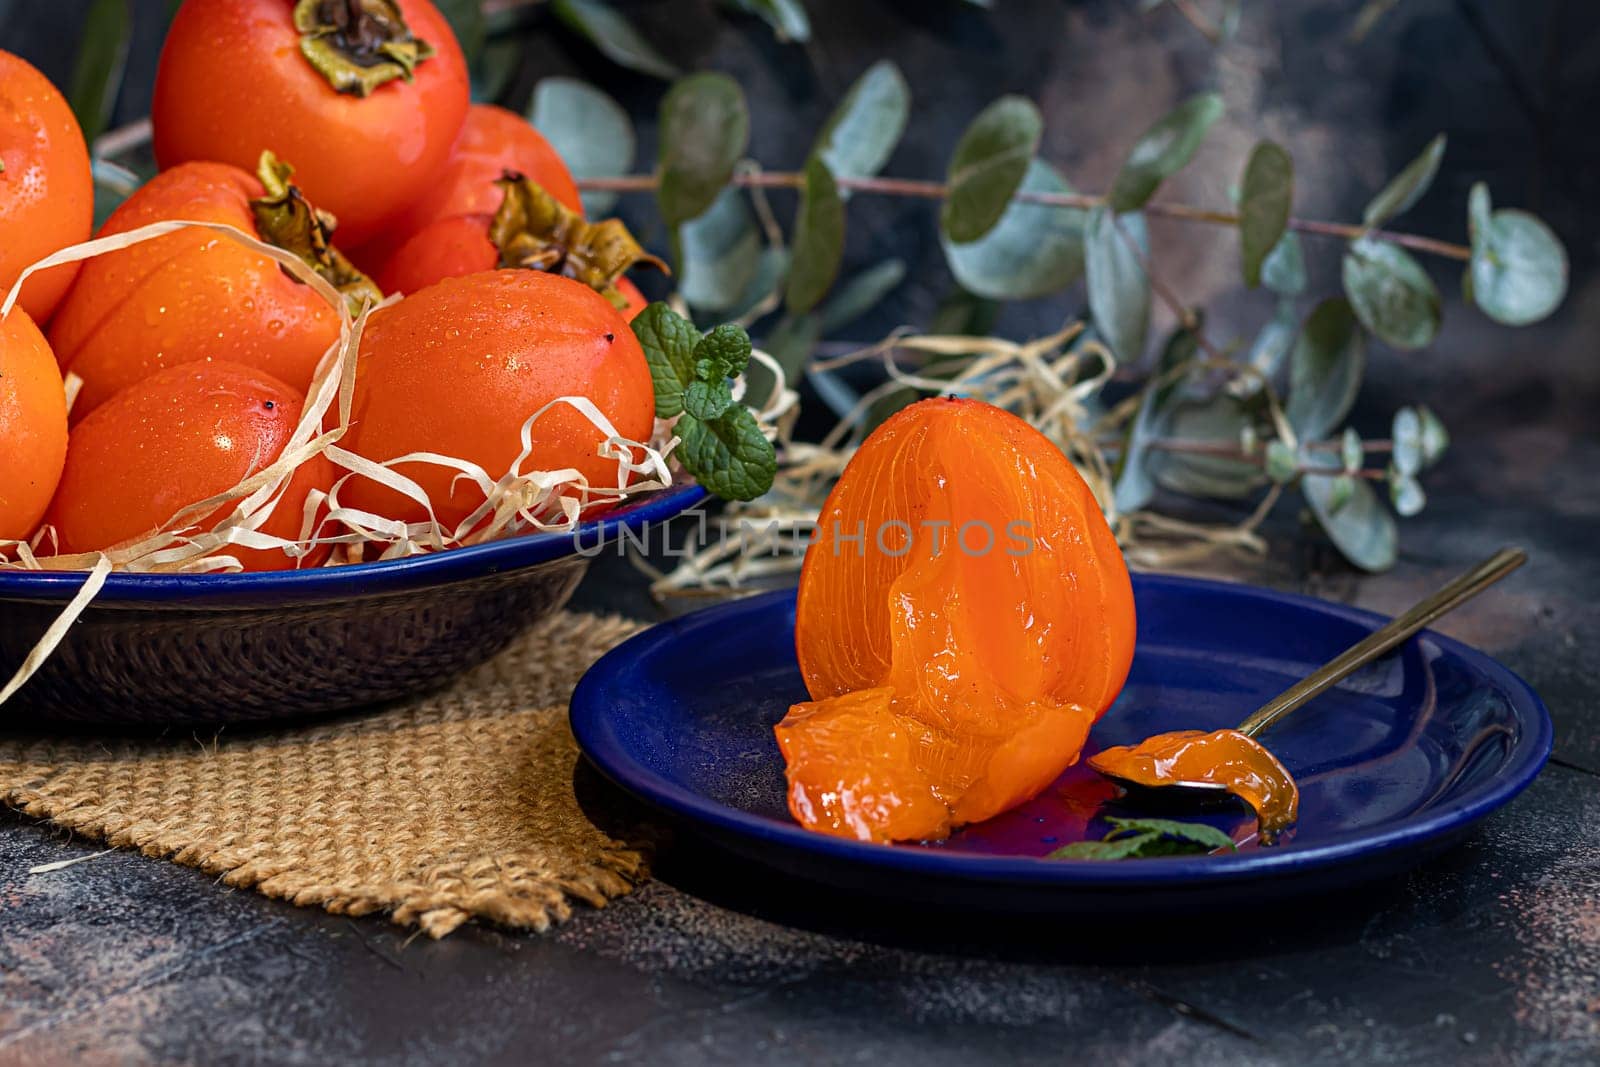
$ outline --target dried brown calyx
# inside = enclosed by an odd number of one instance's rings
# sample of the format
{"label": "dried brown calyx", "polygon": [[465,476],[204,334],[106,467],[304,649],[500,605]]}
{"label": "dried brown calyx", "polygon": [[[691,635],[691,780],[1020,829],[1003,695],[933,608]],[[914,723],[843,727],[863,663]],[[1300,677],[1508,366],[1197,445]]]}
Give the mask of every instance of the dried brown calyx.
{"label": "dried brown calyx", "polygon": [[429,43],[414,37],[395,0],[297,0],[293,14],[294,27],[301,35],[301,53],[337,92],[365,97],[384,83],[399,78],[412,80],[416,66],[436,53]]}
{"label": "dried brown calyx", "polygon": [[489,235],[499,251],[499,267],[537,269],[572,277],[596,290],[621,309],[627,303],[616,287],[617,278],[639,262],[670,272],[665,262],[645,251],[618,218],[592,222],[564,205],[533,180],[509,170],[495,183],[505,192],[502,203],[491,223]]}
{"label": "dried brown calyx", "polygon": [[357,315],[365,304],[382,302],[383,294],[374,283],[329,242],[337,223],[330,214],[314,208],[290,179],[294,169],[265,150],[260,157],[257,174],[264,188],[264,195],[250,202],[258,232],[262,238],[300,258],[343,294],[352,315]]}

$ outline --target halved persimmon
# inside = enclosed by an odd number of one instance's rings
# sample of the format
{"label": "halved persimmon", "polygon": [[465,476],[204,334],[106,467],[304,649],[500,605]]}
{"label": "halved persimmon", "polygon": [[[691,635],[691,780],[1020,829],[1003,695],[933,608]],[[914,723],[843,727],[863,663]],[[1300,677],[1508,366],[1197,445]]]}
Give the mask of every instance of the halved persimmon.
{"label": "halved persimmon", "polygon": [[1090,490],[1061,451],[1028,423],[994,406],[971,400],[932,399],[909,406],[879,427],[858,450],[824,505],[801,579],[796,622],[796,651],[811,701],[795,705],[775,730],[787,764],[790,811],[808,829],[875,842],[941,838],[957,826],[989,818],[1038,794],[1077,759],[1090,728],[1120,693],[1131,662],[1136,628],[1131,586],[1123,558]]}

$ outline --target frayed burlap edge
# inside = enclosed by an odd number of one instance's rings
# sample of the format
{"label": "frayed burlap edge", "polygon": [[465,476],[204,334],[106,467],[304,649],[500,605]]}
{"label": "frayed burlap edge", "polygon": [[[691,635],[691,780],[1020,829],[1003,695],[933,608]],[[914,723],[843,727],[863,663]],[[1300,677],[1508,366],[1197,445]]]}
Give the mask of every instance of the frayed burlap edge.
{"label": "frayed burlap edge", "polygon": [[[541,932],[571,916],[573,899],[600,908],[647,877],[648,832],[617,841],[593,825],[576,802],[571,773],[578,754],[566,723],[566,698],[587,664],[640,627],[627,619],[561,614],[539,626],[505,652],[436,695],[361,718],[230,740],[221,734],[210,749],[194,741],[101,741],[80,738],[0,737],[0,802],[78,834],[204,871],[226,884],[345,916],[387,912],[393,921],[441,938],[470,919]],[[407,792],[406,782],[439,783],[415,814],[426,830],[369,823]],[[300,779],[325,785],[299,812],[283,812],[285,795]],[[187,788],[192,803],[168,803],[168,793]],[[488,793],[508,788],[519,793],[500,804]],[[416,764],[398,779],[384,765]],[[263,772],[253,779],[237,774],[241,768]],[[378,797],[351,791],[376,788]]]}

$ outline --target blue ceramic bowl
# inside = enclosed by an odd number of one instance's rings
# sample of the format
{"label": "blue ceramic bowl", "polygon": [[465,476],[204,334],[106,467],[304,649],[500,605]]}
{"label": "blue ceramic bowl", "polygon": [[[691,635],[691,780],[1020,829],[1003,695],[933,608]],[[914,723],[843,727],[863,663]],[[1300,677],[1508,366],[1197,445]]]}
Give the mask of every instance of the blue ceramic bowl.
{"label": "blue ceramic bowl", "polygon": [[[805,831],[787,813],[784,763],[771,729],[795,701],[808,699],[794,650],[795,593],[782,591],[721,605],[663,623],[620,644],[587,671],[571,700],[571,723],[579,747],[604,775],[692,830],[783,874],[908,903],[1097,916],[1151,912],[1243,914],[1268,899],[1326,891],[1404,870],[1460,838],[1532,782],[1552,749],[1552,722],[1536,694],[1509,670],[1480,652],[1430,630],[1357,673],[1263,734],[1263,740],[1296,777],[1301,789],[1300,821],[1285,844],[1267,849],[1253,841],[1254,819],[1240,806],[1181,811],[1247,843],[1237,854],[1114,862],[1050,860],[1046,854],[1071,841],[1100,838],[1111,828],[1104,818],[1151,813],[1116,799],[1116,790],[1080,762],[1037,798],[935,845],[877,845]],[[1139,642],[1127,686],[1089,738],[1088,752],[1172,730],[1227,727],[1386,621],[1367,612],[1268,589],[1142,573],[1134,577]]]}
{"label": "blue ceramic bowl", "polygon": [[[113,574],[48,662],[0,711],[0,722],[9,728],[84,723],[158,727],[207,723],[251,723],[328,714],[425,691],[488,659],[531,625],[565,605],[598,548],[625,530],[665,521],[705,498],[702,488],[687,486],[638,499],[568,532],[531,535],[402,560],[321,569],[228,575]],[[82,573],[0,571],[0,679],[9,676],[83,582]]]}

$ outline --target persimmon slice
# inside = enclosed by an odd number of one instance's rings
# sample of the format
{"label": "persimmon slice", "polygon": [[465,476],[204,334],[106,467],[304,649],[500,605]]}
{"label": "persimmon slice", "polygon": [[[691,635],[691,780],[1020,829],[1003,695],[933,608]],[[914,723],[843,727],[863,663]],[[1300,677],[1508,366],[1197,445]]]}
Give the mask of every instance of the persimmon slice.
{"label": "persimmon slice", "polygon": [[994,406],[971,400],[935,399],[913,404],[884,423],[862,444],[825,503],[801,578],[796,621],[797,655],[811,701],[794,705],[775,731],[787,765],[790,813],[807,829],[872,841],[935,839],[1031,799],[1076,761],[1090,728],[1120,692],[1131,662],[1136,620],[1126,565],[1091,492],[1059,449],[1024,421]]}

